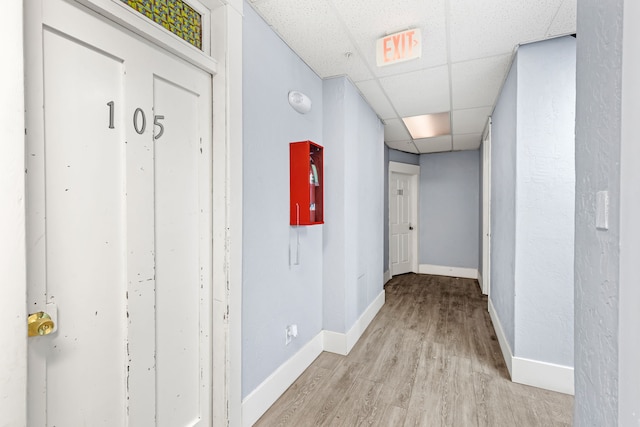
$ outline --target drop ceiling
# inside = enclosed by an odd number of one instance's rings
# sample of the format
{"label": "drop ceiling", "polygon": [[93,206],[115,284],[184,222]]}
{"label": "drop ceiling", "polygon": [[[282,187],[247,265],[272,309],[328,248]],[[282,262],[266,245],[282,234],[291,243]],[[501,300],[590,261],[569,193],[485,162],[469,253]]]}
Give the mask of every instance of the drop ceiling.
{"label": "drop ceiling", "polygon": [[[249,0],[252,6],[274,30],[321,78],[347,75],[385,124],[385,143],[392,148],[413,153],[427,153],[444,151],[477,149],[488,118],[492,111],[517,45],[574,33],[576,29],[576,0],[255,0]],[[386,35],[418,27],[422,32],[422,56],[418,59],[382,67],[376,67],[376,40]],[[403,122],[402,117],[450,112],[452,134],[413,140]]]}

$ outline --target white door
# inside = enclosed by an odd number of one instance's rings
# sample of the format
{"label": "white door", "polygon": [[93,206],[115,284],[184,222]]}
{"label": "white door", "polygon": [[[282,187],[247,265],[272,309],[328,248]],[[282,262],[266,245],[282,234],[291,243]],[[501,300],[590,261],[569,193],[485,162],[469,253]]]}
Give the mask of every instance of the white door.
{"label": "white door", "polygon": [[391,172],[389,186],[390,226],[390,249],[389,253],[392,276],[409,272],[414,271],[414,259],[415,255],[413,251],[415,235],[415,221],[412,217],[413,206],[415,202],[413,199],[412,176],[407,174]]}
{"label": "white door", "polygon": [[482,193],[483,201],[483,225],[482,223],[483,230],[482,234],[483,238],[482,266],[481,285],[483,294],[489,295],[490,291],[490,269],[491,265],[490,261],[491,239],[491,148],[491,120],[487,124],[487,132],[483,140],[483,195]]}
{"label": "white door", "polygon": [[28,290],[29,312],[46,312],[54,316],[56,329],[52,334],[29,338],[28,425],[39,426],[208,426],[211,422],[211,113],[211,76],[86,10],[62,1],[43,0],[42,55],[43,76],[41,89],[44,108],[28,105],[28,154],[33,157],[28,175]]}

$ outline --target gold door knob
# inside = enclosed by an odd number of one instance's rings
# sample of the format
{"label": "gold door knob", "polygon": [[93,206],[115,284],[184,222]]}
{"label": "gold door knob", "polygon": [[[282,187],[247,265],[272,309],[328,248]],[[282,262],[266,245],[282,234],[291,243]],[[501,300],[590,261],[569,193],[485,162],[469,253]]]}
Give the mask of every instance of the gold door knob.
{"label": "gold door knob", "polygon": [[50,333],[54,330],[54,323],[50,316],[46,313],[41,311],[36,313],[30,314],[28,317],[28,337],[46,335]]}

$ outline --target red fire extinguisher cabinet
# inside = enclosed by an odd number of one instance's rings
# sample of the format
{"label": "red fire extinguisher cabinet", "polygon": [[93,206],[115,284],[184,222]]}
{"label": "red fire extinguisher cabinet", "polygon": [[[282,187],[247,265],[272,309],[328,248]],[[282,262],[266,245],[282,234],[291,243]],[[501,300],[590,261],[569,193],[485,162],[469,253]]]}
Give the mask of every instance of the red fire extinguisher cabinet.
{"label": "red fire extinguisher cabinet", "polygon": [[323,168],[323,147],[311,141],[290,142],[290,225],[308,225],[323,224],[323,189],[324,185]]}

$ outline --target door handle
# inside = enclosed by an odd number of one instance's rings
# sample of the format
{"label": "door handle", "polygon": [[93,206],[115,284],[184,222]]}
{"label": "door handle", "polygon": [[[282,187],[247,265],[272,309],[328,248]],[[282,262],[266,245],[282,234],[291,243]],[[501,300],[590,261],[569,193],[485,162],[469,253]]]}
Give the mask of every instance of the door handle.
{"label": "door handle", "polygon": [[47,335],[54,331],[55,324],[50,315],[42,311],[30,314],[29,315],[27,320],[28,322],[28,337],[36,336],[40,336]]}

